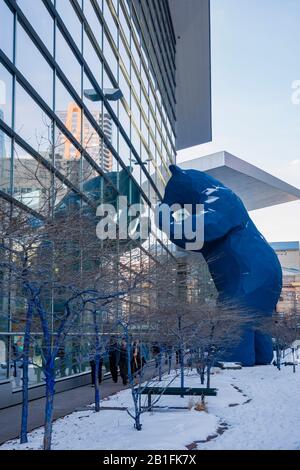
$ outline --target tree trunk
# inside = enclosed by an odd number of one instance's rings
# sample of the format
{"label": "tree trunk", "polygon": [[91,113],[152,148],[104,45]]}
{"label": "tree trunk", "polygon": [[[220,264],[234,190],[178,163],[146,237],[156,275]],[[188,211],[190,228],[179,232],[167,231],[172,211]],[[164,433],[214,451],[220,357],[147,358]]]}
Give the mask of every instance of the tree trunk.
{"label": "tree trunk", "polygon": [[51,358],[49,366],[47,365],[45,373],[46,379],[46,394],[45,417],[44,441],[44,450],[51,450],[52,433],[53,411],[53,404],[55,389],[55,377],[54,360]]}
{"label": "tree trunk", "polygon": [[139,408],[139,396],[140,394],[137,389],[133,388],[132,391],[132,395],[134,403],[135,415],[135,429],[139,431],[143,428],[142,427],[140,420],[141,412]]}
{"label": "tree trunk", "polygon": [[100,410],[100,396],[99,377],[100,359],[100,355],[96,353],[95,358],[95,375],[94,379],[95,387],[95,412],[99,412]]}
{"label": "tree trunk", "polygon": [[24,340],[23,347],[23,357],[22,364],[23,368],[22,385],[22,411],[21,424],[20,443],[22,444],[28,442],[27,432],[28,422],[28,409],[29,395],[28,391],[29,383],[29,364],[30,342],[30,336],[31,328],[33,313],[33,305],[30,299],[28,306],[26,320]]}
{"label": "tree trunk", "polygon": [[170,375],[171,369],[172,356],[169,354],[168,357],[168,375]]}
{"label": "tree trunk", "polygon": [[210,373],[211,367],[208,363],[207,368],[207,383],[206,388],[210,388]]}
{"label": "tree trunk", "polygon": [[126,339],[127,357],[128,378],[129,384],[132,385],[133,383],[133,377],[131,367],[131,346],[129,340],[129,338],[128,329],[125,329]]}
{"label": "tree trunk", "polygon": [[162,355],[160,351],[159,356],[159,366],[158,370],[159,374],[159,381],[163,380],[162,379]]}
{"label": "tree trunk", "polygon": [[292,349],[293,364],[293,373],[297,372],[296,371],[295,362],[295,351],[293,347]]}
{"label": "tree trunk", "polygon": [[[180,354],[180,375],[181,389],[183,392],[184,385],[184,357],[182,349],[182,347],[180,347],[179,356]],[[181,395],[182,399],[184,397],[183,393]]]}
{"label": "tree trunk", "polygon": [[200,376],[201,384],[202,385],[204,384],[205,380],[205,368],[201,368]]}
{"label": "tree trunk", "polygon": [[280,350],[279,345],[276,345],[276,362],[278,370],[281,370],[281,366],[280,362],[281,362],[280,354]]}
{"label": "tree trunk", "polygon": [[97,314],[95,310],[93,313],[93,319],[95,334],[95,375],[94,379],[95,389],[95,412],[99,412],[100,410],[100,392],[99,379],[100,355],[100,346],[99,329],[97,321]]}

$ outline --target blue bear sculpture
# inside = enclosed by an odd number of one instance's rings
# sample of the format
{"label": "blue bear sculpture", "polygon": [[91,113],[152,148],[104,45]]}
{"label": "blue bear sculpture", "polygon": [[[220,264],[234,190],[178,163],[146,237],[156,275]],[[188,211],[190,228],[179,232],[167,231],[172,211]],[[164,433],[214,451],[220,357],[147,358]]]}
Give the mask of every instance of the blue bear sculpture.
{"label": "blue bear sculpture", "polygon": [[[218,302],[232,305],[240,309],[242,316],[244,311],[253,317],[262,318],[272,316],[279,298],[282,287],[282,271],[276,254],[258,230],[252,221],[241,199],[230,189],[214,178],[204,172],[193,170],[183,170],[176,166],[171,164],[170,169],[172,175],[166,187],[162,203],[171,206],[175,204],[183,205],[190,204],[194,206],[201,203],[204,207],[204,238],[202,248],[194,251],[199,251],[203,254],[218,292]],[[269,364],[273,357],[273,349],[272,338],[250,326],[244,328],[241,342],[228,351],[223,359],[229,361],[239,361],[245,366],[262,365]],[[172,242],[184,249],[188,240],[183,238],[179,240],[174,238],[175,225],[179,223],[171,212],[169,223],[168,234]],[[193,211],[188,216],[195,230],[196,224],[196,219],[200,215]],[[160,219],[160,229],[165,229]]]}

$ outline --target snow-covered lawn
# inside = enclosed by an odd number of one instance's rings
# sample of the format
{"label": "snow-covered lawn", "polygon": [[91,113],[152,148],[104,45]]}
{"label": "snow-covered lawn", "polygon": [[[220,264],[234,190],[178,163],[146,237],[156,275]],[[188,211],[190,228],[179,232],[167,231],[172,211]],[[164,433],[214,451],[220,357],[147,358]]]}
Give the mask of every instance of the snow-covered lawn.
{"label": "snow-covered lawn", "polygon": [[[74,413],[54,422],[53,449],[113,449],[132,450],[145,449],[150,450],[201,449],[300,449],[300,409],[299,402],[300,380],[300,369],[293,375],[291,367],[283,367],[280,373],[273,365],[235,370],[215,370],[210,386],[218,388],[218,396],[206,398],[207,412],[197,411],[193,408],[180,410],[157,410],[142,414],[143,431],[136,431],[133,426],[133,421],[125,411],[117,410],[102,410],[97,414],[91,409]],[[21,445],[16,441],[11,441],[2,445],[0,449],[41,449],[43,430],[37,429],[29,434],[29,444]],[[101,402],[103,407],[132,407],[131,391],[125,390]],[[190,397],[183,398],[170,396],[165,396],[158,402],[160,406],[176,406],[187,407],[192,404]],[[186,385],[200,387],[199,375],[190,371],[186,377]],[[172,385],[179,385],[179,378]]]}

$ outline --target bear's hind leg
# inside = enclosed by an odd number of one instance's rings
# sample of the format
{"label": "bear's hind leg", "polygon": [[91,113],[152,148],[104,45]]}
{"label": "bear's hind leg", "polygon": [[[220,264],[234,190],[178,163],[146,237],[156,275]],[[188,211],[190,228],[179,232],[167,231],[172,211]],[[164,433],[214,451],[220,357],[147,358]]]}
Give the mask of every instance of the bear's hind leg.
{"label": "bear's hind leg", "polygon": [[221,360],[228,362],[240,362],[244,366],[251,366],[255,365],[255,340],[254,333],[253,329],[249,328],[245,328],[242,333],[241,338],[237,345],[230,347],[222,356]]}
{"label": "bear's hind leg", "polygon": [[258,365],[266,365],[270,364],[273,359],[273,344],[271,336],[268,334],[263,333],[259,331],[255,331],[255,364]]}

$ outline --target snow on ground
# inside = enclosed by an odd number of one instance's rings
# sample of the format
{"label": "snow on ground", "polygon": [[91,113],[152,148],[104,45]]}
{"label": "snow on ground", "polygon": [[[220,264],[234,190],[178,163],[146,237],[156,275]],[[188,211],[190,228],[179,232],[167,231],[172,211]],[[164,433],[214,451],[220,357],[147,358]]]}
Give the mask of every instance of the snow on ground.
{"label": "snow on ground", "polygon": [[246,402],[243,406],[229,407],[220,406],[219,402],[209,399],[209,411],[228,423],[229,429],[216,439],[212,440],[205,444],[197,446],[201,449],[236,449],[250,450],[254,449],[261,450],[291,450],[300,449],[300,412],[299,401],[300,371],[298,366],[294,375],[290,366],[283,366],[280,372],[273,366],[262,366],[233,371],[226,371],[217,379],[221,394],[223,380],[226,384],[230,383],[242,390],[241,395],[245,394],[248,398],[244,397]]}
{"label": "snow on ground", "polygon": [[[144,413],[141,418],[143,427],[141,431],[136,431],[133,426],[133,421],[125,411],[117,410],[102,410],[97,414],[91,409],[73,413],[54,422],[53,449],[74,449],[136,450],[140,449],[157,450],[194,449],[300,449],[300,409],[299,405],[300,369],[293,375],[291,366],[283,367],[280,373],[273,365],[239,370],[215,370],[210,386],[218,388],[218,397],[206,397],[208,412],[200,412],[193,409],[176,410],[168,409]],[[11,441],[2,445],[0,449],[41,449],[43,431],[41,427],[29,434],[29,444],[21,445],[16,441]],[[118,407],[128,407],[132,410],[131,391],[125,390],[103,401],[101,406]],[[179,406],[188,407],[191,403],[191,397],[163,396],[159,402],[159,406]],[[189,372],[186,378],[186,386],[200,387],[199,376],[194,372]],[[179,385],[179,377],[171,385]],[[142,399],[146,405],[146,396]],[[193,398],[194,403],[198,400]]]}

